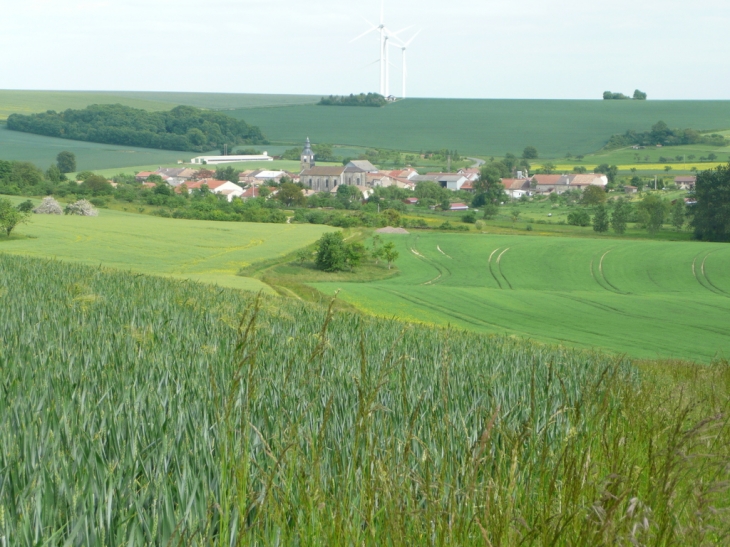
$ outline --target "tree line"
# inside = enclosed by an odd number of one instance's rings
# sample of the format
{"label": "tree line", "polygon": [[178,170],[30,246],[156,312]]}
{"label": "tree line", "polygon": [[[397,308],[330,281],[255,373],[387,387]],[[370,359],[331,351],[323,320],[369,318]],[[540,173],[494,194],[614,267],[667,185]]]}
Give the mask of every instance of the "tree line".
{"label": "tree line", "polygon": [[266,144],[266,139],[259,128],[221,113],[206,111],[188,106],[179,106],[169,111],[151,112],[117,104],[93,105],[81,110],[69,109],[63,112],[49,111],[31,115],[13,114],[7,118],[8,129],[47,136],[83,141],[149,148],[199,152],[221,148],[225,145]]}
{"label": "tree line", "polygon": [[622,148],[633,145],[646,146],[672,146],[696,144],[703,144],[713,146],[728,146],[730,142],[724,136],[714,133],[709,135],[701,133],[694,129],[672,129],[662,120],[652,126],[651,130],[642,132],[629,130],[622,135],[612,135],[605,148],[610,149]]}
{"label": "tree line", "polygon": [[388,101],[382,95],[375,93],[361,93],[357,95],[351,94],[348,96],[339,96],[331,95],[328,97],[322,97],[318,104],[322,106],[343,106],[366,107],[381,107],[386,105]]}

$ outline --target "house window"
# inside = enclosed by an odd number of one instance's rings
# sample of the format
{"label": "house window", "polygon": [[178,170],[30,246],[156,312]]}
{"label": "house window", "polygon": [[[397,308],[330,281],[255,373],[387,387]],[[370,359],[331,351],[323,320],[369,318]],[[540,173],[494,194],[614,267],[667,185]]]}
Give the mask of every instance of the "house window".
{"label": "house window", "polygon": [[310,177],[309,182],[310,189],[312,186],[312,180]]}
{"label": "house window", "polygon": [[326,188],[329,188],[329,179],[326,179],[325,183]]}

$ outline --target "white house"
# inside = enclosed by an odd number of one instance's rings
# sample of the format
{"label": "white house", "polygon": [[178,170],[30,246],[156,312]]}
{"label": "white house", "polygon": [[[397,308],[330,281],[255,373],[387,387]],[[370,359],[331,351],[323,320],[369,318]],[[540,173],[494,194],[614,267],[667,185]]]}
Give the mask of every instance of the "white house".
{"label": "white house", "polygon": [[504,185],[505,191],[511,198],[518,199],[525,195],[530,196],[532,193],[529,179],[502,179],[502,184]]}
{"label": "white house", "polygon": [[213,179],[203,179],[195,182],[186,182],[177,187],[181,191],[184,187],[188,193],[195,189],[200,189],[203,185],[207,186],[209,190],[215,194],[225,195],[227,199],[230,203],[234,197],[241,197],[244,193],[244,189],[232,182],[228,181],[221,181]]}

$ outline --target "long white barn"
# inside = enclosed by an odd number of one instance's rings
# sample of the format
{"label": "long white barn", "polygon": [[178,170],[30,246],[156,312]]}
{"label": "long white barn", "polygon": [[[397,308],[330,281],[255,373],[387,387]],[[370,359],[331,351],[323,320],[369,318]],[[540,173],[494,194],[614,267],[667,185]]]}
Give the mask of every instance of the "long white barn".
{"label": "long white barn", "polygon": [[273,161],[273,158],[269,156],[265,150],[261,155],[238,155],[216,156],[201,156],[190,159],[192,164],[206,165],[214,165],[230,163],[262,161]]}

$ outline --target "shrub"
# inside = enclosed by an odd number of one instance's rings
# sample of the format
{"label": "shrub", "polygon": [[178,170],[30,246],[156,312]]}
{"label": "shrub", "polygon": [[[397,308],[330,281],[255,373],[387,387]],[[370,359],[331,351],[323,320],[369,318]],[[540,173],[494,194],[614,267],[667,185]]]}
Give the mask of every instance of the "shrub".
{"label": "shrub", "polygon": [[33,213],[38,214],[48,214],[61,215],[63,212],[63,210],[59,203],[52,197],[48,196],[42,200],[41,204],[33,210]]}
{"label": "shrub", "polygon": [[82,199],[66,206],[64,213],[67,215],[94,216],[98,216],[98,212],[88,200]]}
{"label": "shrub", "polygon": [[571,225],[584,227],[590,225],[591,220],[590,215],[584,210],[575,210],[568,214],[567,223]]}

